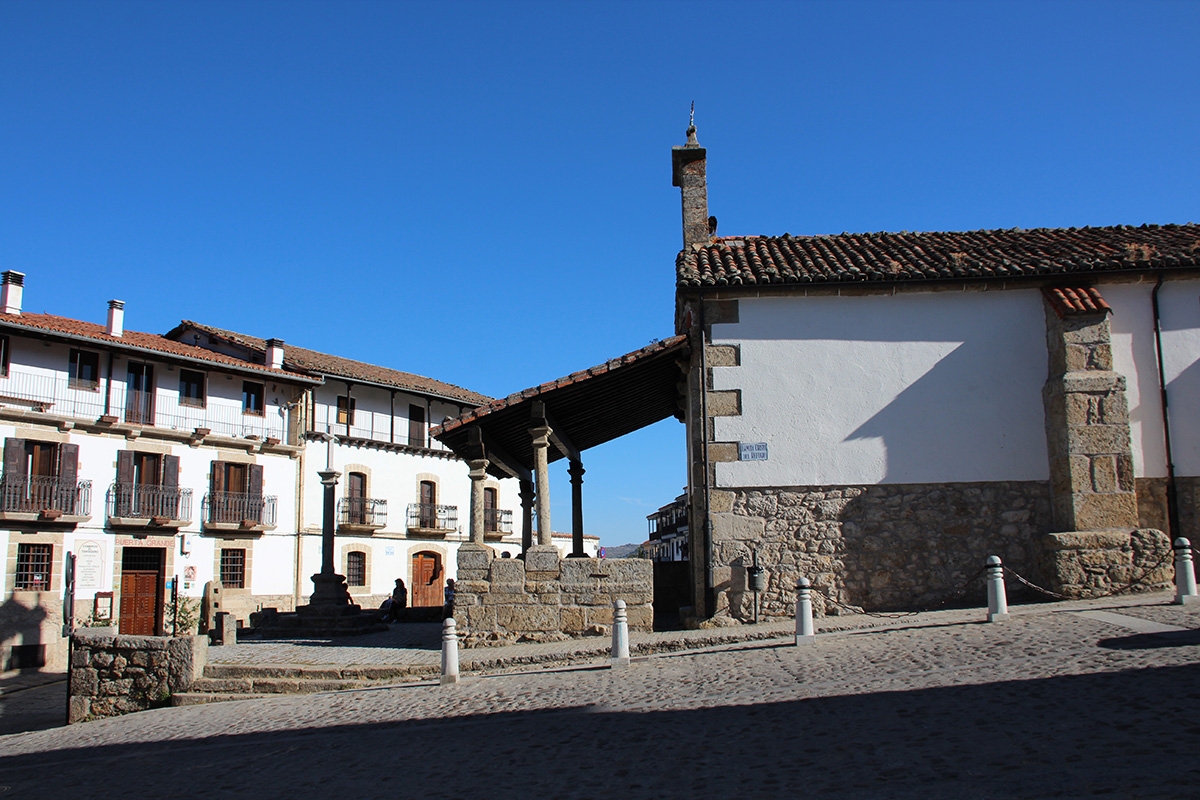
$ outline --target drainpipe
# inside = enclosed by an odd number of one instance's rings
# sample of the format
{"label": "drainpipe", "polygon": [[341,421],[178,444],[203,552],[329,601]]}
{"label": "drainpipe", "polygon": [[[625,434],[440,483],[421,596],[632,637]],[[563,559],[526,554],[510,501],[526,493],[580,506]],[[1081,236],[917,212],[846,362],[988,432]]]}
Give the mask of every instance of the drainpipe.
{"label": "drainpipe", "polygon": [[1167,471],[1166,494],[1169,531],[1168,535],[1173,539],[1179,532],[1179,510],[1172,450],[1168,404],[1163,357],[1160,310],[1158,294],[1163,282],[1163,276],[1160,272],[1151,296],[1152,302],[1161,412],[1163,421],[1165,453]]}
{"label": "drainpipe", "polygon": [[709,476],[709,445],[707,433],[708,424],[707,403],[707,382],[708,378],[706,353],[705,320],[703,294],[701,291],[698,295],[698,321],[700,332],[700,351],[701,373],[700,398],[701,408],[701,456],[703,464],[702,484],[704,499],[704,560],[703,567],[706,578],[704,618],[711,617],[715,612],[715,585],[713,567],[713,528],[711,518],[711,490]]}

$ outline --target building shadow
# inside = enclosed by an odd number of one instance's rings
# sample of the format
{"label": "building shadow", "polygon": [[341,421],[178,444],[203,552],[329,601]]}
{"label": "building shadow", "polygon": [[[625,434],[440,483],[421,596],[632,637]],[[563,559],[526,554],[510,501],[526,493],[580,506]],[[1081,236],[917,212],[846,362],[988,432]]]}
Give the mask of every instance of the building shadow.
{"label": "building shadow", "polygon": [[[16,796],[42,796],[51,785],[56,796],[127,797],[130,786],[185,786],[210,795],[286,798],[332,792],[358,798],[642,798],[759,797],[915,798],[1146,797],[1191,795],[1200,783],[1200,765],[1194,757],[1200,738],[1192,704],[1177,700],[1200,693],[1200,666],[1190,665],[1075,676],[666,711],[622,712],[620,696],[597,697],[595,706],[468,715],[389,723],[355,724],[194,738],[186,732],[202,720],[252,718],[267,707],[254,700],[237,704],[237,714],[169,717],[184,710],[162,710],[156,727],[168,741],[115,742],[122,728],[117,720],[87,723],[87,745],[0,758],[0,783]],[[347,719],[369,711],[372,693],[340,693],[332,700],[313,699],[304,711]]]}

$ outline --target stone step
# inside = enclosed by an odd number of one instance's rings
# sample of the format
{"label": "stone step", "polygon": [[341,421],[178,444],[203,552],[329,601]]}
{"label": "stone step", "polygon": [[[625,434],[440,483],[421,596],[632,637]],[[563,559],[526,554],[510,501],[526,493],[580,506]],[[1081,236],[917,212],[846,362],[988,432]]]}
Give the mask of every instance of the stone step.
{"label": "stone step", "polygon": [[231,701],[263,698],[269,695],[245,693],[232,693],[184,692],[171,695],[171,706],[176,707],[189,706]]}
{"label": "stone step", "polygon": [[363,681],[409,680],[436,674],[441,670],[438,664],[323,666],[279,664],[273,665],[219,664],[207,664],[204,669],[204,678],[219,679],[280,679]]}
{"label": "stone step", "polygon": [[360,688],[370,685],[369,682],[358,680],[329,680],[297,678],[256,677],[258,678],[199,678],[189,688],[190,693],[233,694],[301,694]]}

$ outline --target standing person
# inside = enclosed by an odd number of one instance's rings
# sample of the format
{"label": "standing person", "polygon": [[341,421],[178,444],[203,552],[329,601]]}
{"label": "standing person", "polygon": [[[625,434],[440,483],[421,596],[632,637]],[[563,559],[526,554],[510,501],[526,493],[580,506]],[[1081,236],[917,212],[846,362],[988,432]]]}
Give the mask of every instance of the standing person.
{"label": "standing person", "polygon": [[388,622],[397,622],[402,620],[406,616],[407,600],[408,598],[406,586],[402,579],[398,578],[395,581],[395,587],[391,596],[392,601],[389,609]]}
{"label": "standing person", "polygon": [[453,616],[454,609],[455,587],[455,579],[448,579],[444,591],[444,596],[443,619],[449,618]]}

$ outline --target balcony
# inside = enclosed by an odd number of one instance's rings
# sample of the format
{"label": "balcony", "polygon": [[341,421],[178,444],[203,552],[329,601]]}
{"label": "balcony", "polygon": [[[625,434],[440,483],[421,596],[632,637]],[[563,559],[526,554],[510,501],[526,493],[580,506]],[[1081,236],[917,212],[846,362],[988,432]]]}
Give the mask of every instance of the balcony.
{"label": "balcony", "polygon": [[410,503],[407,509],[407,527],[409,535],[443,537],[447,534],[456,531],[458,526],[458,511],[457,506],[420,503]]}
{"label": "balcony", "polygon": [[383,499],[350,497],[339,499],[337,506],[338,529],[345,532],[371,532],[384,528],[387,522],[387,501]]}
{"label": "balcony", "polygon": [[131,483],[113,483],[108,490],[106,502],[106,513],[109,526],[126,527],[148,527],[179,528],[191,522],[193,490]]}
{"label": "balcony", "polygon": [[512,521],[513,511],[506,509],[498,509],[484,508],[484,528],[485,540],[498,541],[508,534],[513,533]]}
{"label": "balcony", "polygon": [[262,532],[276,528],[277,508],[277,497],[238,492],[212,492],[205,495],[202,505],[202,517],[205,530],[211,532],[233,531],[242,532]]}
{"label": "balcony", "polygon": [[150,392],[131,390],[123,381],[84,383],[70,381],[66,372],[47,373],[28,371],[13,363],[8,377],[0,381],[0,404],[16,406],[92,422],[102,418],[133,424],[189,432],[199,428],[208,430],[216,436],[284,440],[287,420],[272,409],[262,415],[243,413],[240,402],[210,396],[199,404],[181,402],[177,391],[161,387]]}
{"label": "balcony", "polygon": [[69,482],[53,476],[33,476],[4,474],[0,479],[0,521],[21,522],[54,522],[66,524],[76,524],[90,519],[91,481]]}

